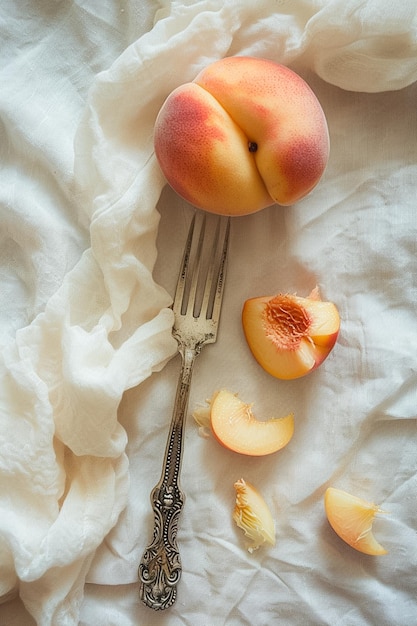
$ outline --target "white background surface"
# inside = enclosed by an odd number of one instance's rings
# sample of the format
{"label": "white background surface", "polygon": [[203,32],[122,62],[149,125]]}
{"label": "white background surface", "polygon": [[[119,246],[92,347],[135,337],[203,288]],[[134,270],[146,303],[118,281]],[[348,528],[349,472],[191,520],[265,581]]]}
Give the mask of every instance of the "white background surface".
{"label": "white background surface", "polygon": [[[20,596],[0,606],[0,625],[54,624],[264,626],[274,623],[315,626],[409,625],[417,623],[416,580],[416,285],[417,75],[416,19],[414,3],[304,2],[221,3],[207,0],[199,3],[3,2],[0,11],[2,39],[0,239],[1,437],[1,593],[20,589]],[[220,387],[230,388],[253,405],[260,419],[294,412],[296,431],[288,447],[265,459],[242,458],[199,436],[192,419],[188,420],[181,482],[187,497],[178,535],[184,569],[176,605],[164,613],[153,613],[138,602],[137,565],[151,534],[150,490],[158,479],[179,367],[169,332],[169,306],[191,210],[165,185],[152,153],[152,127],[159,106],[172,88],[190,79],[209,62],[228,54],[262,55],[291,65],[309,82],[321,102],[329,123],[332,156],[320,185],[296,207],[271,207],[255,215],[233,219],[226,293],[218,342],[204,350],[196,365],[189,409]],[[245,298],[286,291],[307,295],[315,285],[338,306],[342,321],[339,343],[322,367],[308,377],[292,382],[276,381],[260,369],[247,350],[239,319]],[[373,531],[389,553],[379,559],[361,555],[343,544],[326,524],[322,496],[330,484],[380,504],[389,514],[376,520]],[[249,555],[231,518],[235,480],[242,477],[258,486],[276,519],[277,544]]]}

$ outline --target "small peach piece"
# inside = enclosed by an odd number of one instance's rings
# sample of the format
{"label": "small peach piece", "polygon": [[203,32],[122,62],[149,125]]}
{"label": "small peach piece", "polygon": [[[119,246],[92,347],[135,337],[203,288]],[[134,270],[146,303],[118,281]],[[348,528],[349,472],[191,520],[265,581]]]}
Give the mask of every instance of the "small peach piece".
{"label": "small peach piece", "polygon": [[294,418],[292,413],[282,418],[272,418],[265,421],[257,420],[253,415],[250,405],[243,402],[236,395],[225,389],[217,392],[211,402],[210,421],[213,434],[223,446],[238,453],[253,456],[263,456],[276,452],[288,444],[294,433]]}
{"label": "small peach piece", "polygon": [[273,204],[290,205],[302,198],[316,186],[327,164],[329,152],[329,137],[327,123],[321,106],[311,89],[301,77],[288,68],[269,60],[251,57],[227,57],[213,63],[200,72],[192,82],[180,86],[169,95],[162,106],[155,123],[154,136],[155,154],[166,179],[177,193],[198,208],[219,214],[242,215],[253,213]]}
{"label": "small peach piece", "polygon": [[252,552],[260,547],[265,542],[275,546],[275,528],[273,519],[269,509],[264,499],[261,495],[251,484],[246,482],[242,478],[234,484],[236,491],[236,502],[233,514],[233,519],[239,528],[243,529],[246,536],[250,539],[250,543],[247,548],[249,552]]}
{"label": "small peach piece", "polygon": [[250,349],[258,363],[269,373],[279,379],[292,379],[304,376],[319,366],[329,354],[336,342],[340,327],[340,316],[334,303],[322,301],[316,287],[307,298],[286,294],[279,294],[273,297],[258,297],[247,300],[244,304],[242,314],[243,330]]}
{"label": "small peach piece", "polygon": [[352,495],[344,491],[330,487],[325,491],[325,509],[328,520],[331,526],[341,539],[356,550],[369,555],[382,555],[388,553],[376,540],[373,535],[372,530],[373,519],[377,513],[385,513],[379,507],[362,499]]}

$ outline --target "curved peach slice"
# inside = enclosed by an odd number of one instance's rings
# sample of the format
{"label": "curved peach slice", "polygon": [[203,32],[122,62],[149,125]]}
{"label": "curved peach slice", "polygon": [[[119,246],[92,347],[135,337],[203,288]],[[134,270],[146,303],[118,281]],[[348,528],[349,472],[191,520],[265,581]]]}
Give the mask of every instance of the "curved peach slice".
{"label": "curved peach slice", "polygon": [[265,542],[275,546],[275,528],[273,519],[270,511],[264,499],[255,487],[241,478],[234,485],[236,492],[236,502],[233,514],[233,519],[239,528],[243,530],[245,535],[251,540],[247,548],[249,552],[252,552]]}
{"label": "curved peach slice", "polygon": [[293,379],[306,375],[322,363],[335,345],[340,330],[340,316],[334,303],[322,301],[316,287],[307,298],[286,294],[279,294],[273,297],[258,297],[247,300],[244,304],[242,314],[243,329],[249,347],[256,360],[270,374],[279,379]]}
{"label": "curved peach slice", "polygon": [[294,418],[292,413],[282,418],[272,418],[266,421],[257,420],[252,413],[251,406],[240,400],[237,395],[225,390],[218,391],[211,401],[210,422],[213,434],[222,445],[238,453],[254,456],[261,456],[273,453],[284,447],[292,438],[294,430]]}
{"label": "curved peach slice", "polygon": [[369,555],[382,555],[388,553],[376,540],[372,532],[373,519],[377,513],[385,513],[379,507],[360,498],[338,489],[330,487],[325,491],[325,509],[328,520],[331,526],[341,539],[356,550]]}

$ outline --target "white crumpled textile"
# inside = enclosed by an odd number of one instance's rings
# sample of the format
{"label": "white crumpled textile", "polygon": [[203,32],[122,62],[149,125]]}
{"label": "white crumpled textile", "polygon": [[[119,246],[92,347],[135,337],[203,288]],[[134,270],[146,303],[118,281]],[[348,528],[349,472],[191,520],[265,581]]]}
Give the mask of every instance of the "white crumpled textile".
{"label": "white crumpled textile", "polygon": [[[311,0],[99,1],[3,1],[0,10],[1,53],[0,320],[0,596],[0,624],[10,626],[134,625],[265,626],[278,623],[300,626],[409,626],[417,623],[416,575],[417,251],[417,8],[414,0]],[[314,89],[328,118],[331,143],[330,163],[317,189],[294,207],[272,207],[254,215],[233,219],[226,293],[218,342],[204,350],[196,366],[189,409],[225,386],[253,405],[260,418],[295,412],[295,435],[285,450],[265,458],[242,458],[201,437],[191,417],[187,425],[182,481],[187,497],[178,535],[184,569],[175,606],[158,614],[139,604],[136,566],[153,530],[149,494],[159,476],[178,372],[169,306],[191,210],[165,185],[153,153],[152,134],[155,117],[167,94],[216,58],[242,54],[270,58],[296,69]],[[342,320],[339,342],[322,367],[305,378],[290,382],[274,380],[255,363],[244,342],[239,315],[245,298],[286,291],[307,295],[317,283],[324,298],[337,304]],[[326,522],[322,495],[330,484],[377,503],[390,513],[374,522],[374,532],[389,554],[373,559],[343,544]],[[232,524],[233,483],[242,476],[263,493],[275,518],[277,544],[248,554],[242,532]]]}

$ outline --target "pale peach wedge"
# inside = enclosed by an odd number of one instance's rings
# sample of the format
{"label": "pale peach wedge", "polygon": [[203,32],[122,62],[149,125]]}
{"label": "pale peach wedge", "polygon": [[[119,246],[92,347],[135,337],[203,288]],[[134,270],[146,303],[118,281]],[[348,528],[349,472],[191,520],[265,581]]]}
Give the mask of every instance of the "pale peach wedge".
{"label": "pale peach wedge", "polygon": [[282,418],[271,418],[264,421],[256,419],[252,412],[252,405],[244,403],[235,393],[223,389],[214,393],[207,409],[194,411],[194,417],[200,426],[209,426],[215,438],[225,447],[235,452],[251,456],[263,456],[276,452],[288,444],[294,434],[294,417],[292,413]]}
{"label": "pale peach wedge", "polygon": [[254,357],[263,368],[274,377],[281,379],[294,379],[305,375],[317,368],[323,362],[335,345],[340,330],[340,318],[337,308],[333,303],[322,301],[316,287],[307,298],[286,294],[280,294],[273,296],[256,297],[248,300],[244,303],[242,314],[242,325],[248,345]]}
{"label": "pale peach wedge", "polygon": [[234,485],[236,492],[236,497],[235,506],[233,512],[233,519],[239,528],[243,530],[248,540],[247,551],[252,552],[265,543],[275,546],[275,525],[270,510],[263,497],[255,487],[241,478]]}
{"label": "pale peach wedge", "polygon": [[324,112],[316,96],[306,82],[297,74],[288,68],[269,60],[251,57],[227,57],[213,63],[199,73],[192,82],[181,85],[170,94],[162,105],[155,123],[154,136],[155,154],[167,181],[179,195],[198,208],[219,214],[242,215],[253,213],[273,204],[290,205],[307,195],[318,183],[326,167],[329,154],[329,134]]}
{"label": "pale peach wedge", "polygon": [[353,548],[363,553],[370,555],[383,555],[387,553],[384,547],[377,542],[372,531],[372,527],[374,518],[377,513],[385,513],[379,507],[360,498],[338,489],[331,487],[326,490],[324,499],[326,516],[331,526],[340,538]]}

